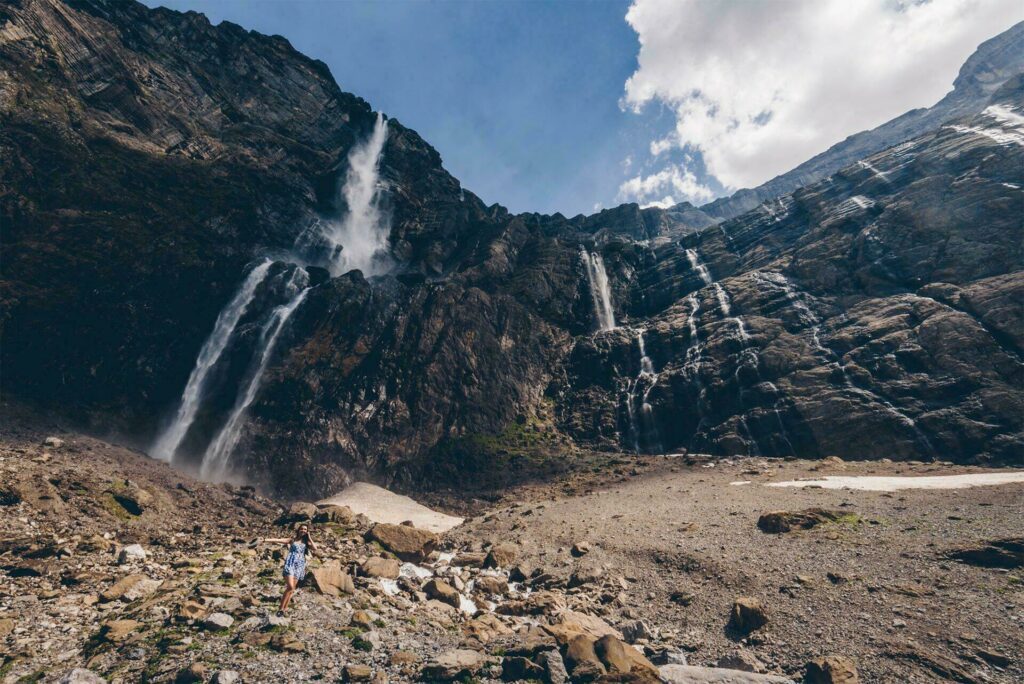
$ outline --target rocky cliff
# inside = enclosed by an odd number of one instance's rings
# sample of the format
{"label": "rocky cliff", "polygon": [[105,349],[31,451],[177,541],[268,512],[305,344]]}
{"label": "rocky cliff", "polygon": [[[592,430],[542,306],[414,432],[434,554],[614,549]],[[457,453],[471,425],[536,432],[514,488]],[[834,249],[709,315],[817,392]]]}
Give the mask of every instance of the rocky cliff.
{"label": "rocky cliff", "polygon": [[[500,206],[487,207],[444,170],[439,155],[414,132],[391,119],[380,162],[381,211],[389,218],[390,274],[370,278],[308,266],[305,293],[267,355],[232,462],[248,479],[285,491],[332,492],[352,474],[412,486],[480,477],[496,480],[564,467],[578,448],[813,456],[1019,460],[1022,449],[1021,184],[1021,81],[1011,79],[990,99],[984,112],[937,128],[720,225],[688,206],[663,212],[626,205],[589,217],[511,215]],[[319,222],[334,220],[350,211],[339,191],[352,149],[370,136],[376,116],[366,102],[339,89],[324,65],[296,53],[283,38],[262,36],[227,23],[214,27],[201,15],[98,0],[25,0],[0,6],[0,203],[5,261],[2,282],[4,392],[148,446],[169,420],[217,318],[260,258],[273,260],[271,284],[295,271],[295,240]],[[266,341],[267,314],[280,305],[281,285],[261,287],[239,319],[176,460],[181,466],[195,465],[236,404],[253,348]],[[598,265],[616,327],[598,321]]]}

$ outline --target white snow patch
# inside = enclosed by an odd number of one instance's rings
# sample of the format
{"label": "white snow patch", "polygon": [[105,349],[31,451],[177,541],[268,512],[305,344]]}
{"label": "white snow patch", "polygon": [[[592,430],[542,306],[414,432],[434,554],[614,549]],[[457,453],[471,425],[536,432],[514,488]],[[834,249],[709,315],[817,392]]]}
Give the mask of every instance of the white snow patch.
{"label": "white snow patch", "polygon": [[405,521],[412,521],[415,527],[438,533],[443,533],[462,523],[462,518],[440,513],[418,503],[412,499],[368,483],[361,482],[353,484],[337,494],[318,502],[321,505],[331,505],[348,506],[354,513],[366,515],[370,520],[380,523],[400,524]]}
{"label": "white snow patch", "polygon": [[738,481],[730,482],[729,484],[733,486],[741,486],[751,484],[752,481],[746,480],[742,480],[744,481]]}
{"label": "white snow patch", "polygon": [[989,486],[1016,483],[1024,483],[1024,472],[994,472],[939,476],[826,476],[820,479],[814,479],[767,483],[771,487],[819,487],[827,489],[846,489],[866,491],[895,491],[905,489],[957,489],[981,486]]}

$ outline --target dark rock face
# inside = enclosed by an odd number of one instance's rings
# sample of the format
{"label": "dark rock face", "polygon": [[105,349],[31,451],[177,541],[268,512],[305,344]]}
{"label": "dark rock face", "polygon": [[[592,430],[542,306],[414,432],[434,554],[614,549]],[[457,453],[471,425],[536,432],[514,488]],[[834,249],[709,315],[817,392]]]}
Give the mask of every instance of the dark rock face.
{"label": "dark rock face", "polygon": [[[512,215],[499,206],[486,207],[445,171],[436,150],[392,119],[380,166],[395,272],[367,280],[358,270],[333,278],[323,269],[309,268],[309,290],[271,357],[235,454],[235,465],[253,480],[290,494],[331,492],[354,476],[413,486],[483,476],[502,479],[562,467],[576,447],[813,456],[1020,460],[1024,323],[1021,313],[1022,148],[999,114],[1021,110],[1020,81],[1010,79],[990,102],[1001,109],[945,125],[718,226],[703,212],[683,205],[665,211],[625,205],[588,217]],[[370,134],[376,116],[363,100],[340,91],[323,65],[297,54],[284,40],[208,23],[204,17],[99,0],[26,0],[0,7],[0,202],[5,262],[1,282],[4,391],[148,443],[175,405],[213,323],[256,259],[270,256],[275,274],[288,274],[291,245],[310,224],[347,211],[336,189],[351,148]],[[183,451],[186,462],[200,454],[231,405],[266,312],[281,300],[268,285],[241,321]],[[601,255],[619,328],[599,332],[582,250]]]}

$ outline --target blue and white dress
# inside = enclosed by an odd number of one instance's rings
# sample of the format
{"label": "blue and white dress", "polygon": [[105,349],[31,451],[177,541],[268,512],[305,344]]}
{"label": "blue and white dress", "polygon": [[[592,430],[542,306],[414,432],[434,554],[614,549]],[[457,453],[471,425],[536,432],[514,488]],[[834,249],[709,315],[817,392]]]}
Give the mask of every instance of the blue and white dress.
{"label": "blue and white dress", "polygon": [[284,564],[283,575],[286,577],[294,577],[300,581],[304,578],[306,567],[306,543],[299,541],[293,541],[289,548],[289,552]]}

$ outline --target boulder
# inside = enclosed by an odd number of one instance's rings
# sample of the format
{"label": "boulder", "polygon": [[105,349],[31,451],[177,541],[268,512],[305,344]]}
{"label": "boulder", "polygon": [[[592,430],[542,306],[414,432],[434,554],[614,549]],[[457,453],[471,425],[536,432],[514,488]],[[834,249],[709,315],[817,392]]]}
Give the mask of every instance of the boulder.
{"label": "boulder", "polygon": [[364,610],[358,610],[353,612],[350,622],[350,624],[369,630],[373,628],[375,620],[380,618],[376,615]]}
{"label": "boulder", "polygon": [[854,662],[849,658],[841,656],[826,656],[815,659],[806,665],[805,684],[860,684],[859,676]]}
{"label": "boulder", "polygon": [[568,642],[565,653],[565,661],[570,671],[573,681],[591,681],[605,674],[607,670],[597,655],[595,648],[596,639],[584,634],[578,634]]}
{"label": "boulder", "polygon": [[343,679],[347,682],[364,682],[371,681],[373,676],[372,667],[365,665],[350,663],[343,666]]}
{"label": "boulder", "polygon": [[513,544],[505,542],[494,545],[488,552],[483,564],[487,568],[501,568],[511,566],[516,560],[520,551],[517,546]]}
{"label": "boulder", "polygon": [[477,578],[474,585],[474,590],[487,595],[504,595],[508,593],[508,585],[507,581],[500,577],[488,576],[484,575]]}
{"label": "boulder", "polygon": [[409,526],[383,523],[377,523],[367,533],[368,540],[374,541],[403,560],[413,562],[422,562],[435,549],[439,539],[437,535],[429,531]]}
{"label": "boulder", "polygon": [[154,502],[154,497],[150,493],[132,482],[128,482],[112,488],[107,491],[121,507],[130,514],[134,516],[140,515],[146,510],[152,506]]}
{"label": "boulder", "polygon": [[558,650],[547,650],[540,653],[535,660],[546,669],[547,681],[551,684],[566,684],[569,680],[569,676],[562,657]]}
{"label": "boulder", "polygon": [[625,623],[619,627],[625,641],[632,644],[642,639],[650,639],[654,636],[648,625],[643,620],[635,620]]}
{"label": "boulder", "polygon": [[482,645],[488,643],[498,637],[506,635],[512,632],[501,620],[491,613],[484,612],[474,619],[467,622],[463,625],[463,630],[468,639],[472,640]]}
{"label": "boulder", "polygon": [[720,657],[716,664],[716,668],[731,669],[754,673],[763,673],[768,670],[763,663],[753,654],[744,650],[737,650]]}
{"label": "boulder", "polygon": [[390,558],[378,557],[371,557],[364,562],[360,567],[361,573],[366,576],[390,579],[395,579],[399,577],[401,568],[398,560]]}
{"label": "boulder", "polygon": [[74,668],[62,676],[57,680],[58,684],[106,684],[107,680],[87,669],[81,668]]}
{"label": "boulder", "polygon": [[749,597],[740,597],[734,602],[730,616],[729,626],[740,634],[747,634],[760,628],[767,624],[769,620],[767,613],[759,600]]}
{"label": "boulder", "polygon": [[737,670],[672,664],[659,667],[659,673],[662,681],[666,684],[796,684],[793,680],[780,676],[749,673]]}
{"label": "boulder", "polygon": [[322,594],[333,596],[339,596],[343,593],[348,594],[355,594],[355,588],[352,578],[342,570],[340,560],[331,560],[310,571],[310,579],[314,587]]}
{"label": "boulder", "polygon": [[118,555],[118,564],[127,564],[133,562],[140,562],[146,560],[147,554],[143,547],[139,544],[133,544],[125,546],[121,549]]}
{"label": "boulder", "polygon": [[618,674],[629,674],[646,681],[658,681],[658,669],[646,659],[640,652],[611,635],[606,635],[598,640],[595,645],[597,656],[606,667],[609,673]]}
{"label": "boulder", "polygon": [[429,598],[435,599],[458,609],[461,603],[461,597],[458,591],[446,582],[435,577],[424,585],[423,590]]}
{"label": "boulder", "polygon": [[101,630],[101,637],[105,640],[112,643],[117,644],[123,643],[128,641],[137,634],[142,626],[142,623],[129,619],[114,620],[104,623]]}
{"label": "boulder", "polygon": [[591,545],[587,541],[582,541],[574,544],[571,550],[571,554],[576,557],[581,557],[587,554],[591,551]]}
{"label": "boulder", "polygon": [[506,656],[502,661],[502,679],[509,681],[516,681],[531,680],[538,681],[542,680],[545,674],[545,668],[527,658],[520,656]]}
{"label": "boulder", "polygon": [[274,635],[271,639],[269,643],[270,648],[277,651],[287,653],[300,653],[305,651],[305,645],[293,635],[288,633]]}
{"label": "boulder", "polygon": [[813,508],[795,512],[783,511],[775,511],[763,514],[758,519],[757,526],[763,532],[771,534],[785,533],[795,529],[809,529],[826,522],[835,522],[849,515],[839,511],[831,511],[819,508]]}
{"label": "boulder", "polygon": [[429,681],[452,681],[458,679],[472,677],[485,666],[488,660],[485,655],[476,651],[465,649],[458,649],[449,651],[437,656],[425,665],[421,673],[424,680]]}
{"label": "boulder", "polygon": [[458,567],[482,567],[488,555],[486,552],[459,552],[451,562],[452,565]]}
{"label": "boulder", "polygon": [[58,437],[54,436],[48,436],[43,441],[43,445],[54,450],[63,448],[65,444],[64,440]]}
{"label": "boulder", "polygon": [[0,640],[12,633],[16,625],[14,618],[0,618]]}
{"label": "boulder", "polygon": [[204,618],[201,625],[206,629],[212,631],[223,631],[231,628],[234,622],[234,618],[228,614],[223,612],[215,612]]}
{"label": "boulder", "polygon": [[319,511],[316,505],[306,502],[295,502],[289,506],[288,510],[279,520],[279,522],[286,524],[312,521]]}
{"label": "boulder", "polygon": [[142,574],[130,574],[122,578],[100,593],[100,601],[109,602],[123,599],[130,601],[152,593],[160,586],[161,582],[153,580]]}
{"label": "boulder", "polygon": [[198,663],[192,663],[179,671],[175,679],[175,684],[196,684],[206,682],[209,675],[205,664],[196,662]]}
{"label": "boulder", "polygon": [[317,523],[332,523],[344,525],[350,525],[354,523],[356,517],[352,510],[347,506],[341,506],[330,504],[319,508],[313,517],[313,521]]}
{"label": "boulder", "polygon": [[240,675],[237,671],[231,670],[221,670],[216,672],[211,680],[211,684],[237,684],[240,680]]}

